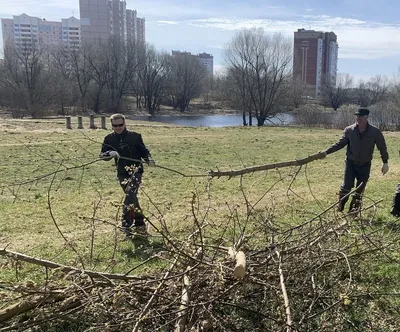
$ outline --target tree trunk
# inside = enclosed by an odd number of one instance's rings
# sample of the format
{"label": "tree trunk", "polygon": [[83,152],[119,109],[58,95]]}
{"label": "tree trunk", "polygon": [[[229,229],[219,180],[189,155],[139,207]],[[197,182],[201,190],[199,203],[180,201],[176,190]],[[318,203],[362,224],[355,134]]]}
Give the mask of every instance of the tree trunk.
{"label": "tree trunk", "polygon": [[247,111],[243,110],[242,115],[243,126],[247,126],[246,117],[246,112]]}

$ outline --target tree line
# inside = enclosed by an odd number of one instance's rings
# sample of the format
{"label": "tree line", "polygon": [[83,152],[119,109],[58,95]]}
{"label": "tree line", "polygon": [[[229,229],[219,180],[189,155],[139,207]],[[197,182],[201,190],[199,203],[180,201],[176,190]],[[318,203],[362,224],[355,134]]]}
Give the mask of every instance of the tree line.
{"label": "tree line", "polygon": [[[73,107],[82,113],[90,111],[97,113],[126,111],[133,102],[137,108],[144,109],[153,116],[163,105],[170,106],[182,112],[188,112],[192,99],[202,97],[205,107],[209,107],[212,101],[241,112],[243,119],[243,125],[253,125],[253,117],[257,121],[256,125],[261,126],[276,114],[296,109],[309,102],[307,96],[307,87],[294,77],[292,69],[293,55],[292,40],[280,33],[266,34],[261,28],[238,31],[226,46],[223,52],[225,68],[224,72],[211,77],[195,57],[185,52],[173,55],[158,51],[151,45],[126,44],[115,38],[78,48],[48,47],[26,47],[18,48],[12,43],[6,45],[4,52],[4,59],[0,66],[0,105],[11,110],[15,117],[30,116],[34,118],[44,116],[50,113],[65,114]],[[322,86],[319,104],[338,110],[342,105],[355,104],[366,107],[378,104],[389,99],[396,104],[400,104],[400,80],[394,79],[389,82],[386,78],[379,76],[373,77],[369,81],[356,84],[349,74],[339,74],[335,86]]]}
{"label": "tree line", "polygon": [[156,51],[152,45],[143,46],[123,43],[114,37],[108,40],[78,48],[48,47],[34,47],[18,48],[12,43],[6,45],[4,52],[4,60],[0,66],[0,103],[14,112],[16,116],[40,117],[52,110],[57,109],[59,114],[65,114],[66,108],[77,107],[82,113],[90,110],[96,113],[105,112],[119,112],[125,108],[129,97],[135,97],[137,107],[146,109],[150,114],[154,114],[163,102],[182,111],[187,110],[191,99],[199,95],[207,81],[207,74],[199,61],[189,54],[183,53],[174,56]]}

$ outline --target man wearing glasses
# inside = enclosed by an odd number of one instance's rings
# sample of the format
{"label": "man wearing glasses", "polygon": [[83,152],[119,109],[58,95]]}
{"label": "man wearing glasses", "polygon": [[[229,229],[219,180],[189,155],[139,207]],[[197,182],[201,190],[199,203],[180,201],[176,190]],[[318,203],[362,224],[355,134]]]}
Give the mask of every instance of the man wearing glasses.
{"label": "man wearing glasses", "polygon": [[113,133],[108,134],[104,139],[101,150],[100,157],[105,160],[110,160],[114,158],[117,169],[117,175],[121,186],[125,193],[125,197],[123,209],[123,219],[122,226],[126,235],[131,237],[133,228],[137,234],[147,234],[146,227],[143,214],[140,207],[137,195],[141,181],[143,170],[142,159],[150,166],[155,166],[155,163],[151,156],[142,139],[141,134],[127,130],[124,114],[114,114],[110,117]]}
{"label": "man wearing glasses", "polygon": [[345,164],[344,179],[339,192],[339,198],[338,211],[342,212],[349,197],[348,194],[354,186],[355,179],[357,180],[356,187],[357,189],[350,204],[349,212],[357,212],[361,207],[362,195],[366,186],[370,173],[372,158],[375,144],[380,152],[383,164],[381,170],[383,176],[389,171],[388,160],[389,158],[385,141],[383,134],[379,129],[368,122],[369,110],[365,108],[361,108],[355,113],[357,122],[345,128],[342,136],[339,141],[326,150],[322,152],[325,155],[333,153],[347,146],[347,150]]}

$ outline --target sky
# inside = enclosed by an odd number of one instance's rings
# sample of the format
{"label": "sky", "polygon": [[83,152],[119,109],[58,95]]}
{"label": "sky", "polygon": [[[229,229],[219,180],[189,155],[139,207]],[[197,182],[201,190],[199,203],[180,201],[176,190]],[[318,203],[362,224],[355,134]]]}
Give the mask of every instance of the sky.
{"label": "sky", "polygon": [[[280,32],[293,39],[293,32],[300,28],[335,32],[338,38],[339,50],[338,72],[351,74],[356,81],[365,80],[377,75],[384,75],[391,79],[398,71],[400,64],[400,1],[396,0],[327,0],[301,0],[244,0],[127,0],[127,8],[137,10],[138,17],[146,17],[146,41],[155,46],[157,50],[169,52],[176,50],[198,53],[205,52],[214,55],[214,71],[222,71],[224,67],[223,49],[236,32],[246,28],[263,27],[266,33]],[[7,18],[24,13],[54,21],[60,21],[73,15],[79,18],[79,0],[0,0],[0,18]]]}

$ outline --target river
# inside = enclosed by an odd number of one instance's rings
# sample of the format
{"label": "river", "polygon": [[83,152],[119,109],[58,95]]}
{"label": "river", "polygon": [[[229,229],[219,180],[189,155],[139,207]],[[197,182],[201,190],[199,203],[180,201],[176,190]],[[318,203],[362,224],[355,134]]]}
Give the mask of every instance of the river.
{"label": "river", "polygon": [[[134,120],[154,122],[184,126],[205,127],[219,127],[238,126],[242,126],[243,124],[241,115],[200,115],[196,116],[174,115],[157,115],[155,116],[128,116],[129,119]],[[286,114],[278,114],[278,115],[268,120],[265,124],[268,125],[283,125],[293,123],[294,119],[292,115]],[[257,124],[256,118],[253,118],[253,126]]]}

